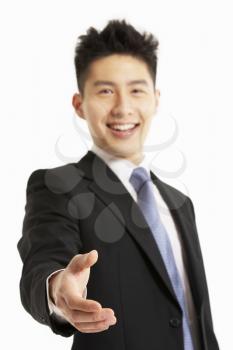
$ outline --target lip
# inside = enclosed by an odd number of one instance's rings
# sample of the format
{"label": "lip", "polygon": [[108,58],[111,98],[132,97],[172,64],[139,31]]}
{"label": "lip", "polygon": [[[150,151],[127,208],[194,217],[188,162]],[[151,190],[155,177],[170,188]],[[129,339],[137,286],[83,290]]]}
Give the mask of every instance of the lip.
{"label": "lip", "polygon": [[136,122],[129,121],[127,122],[123,122],[125,123],[118,122],[108,123],[106,124],[107,126],[112,125],[122,125],[131,124],[135,124],[136,125],[140,123]]}
{"label": "lip", "polygon": [[[121,139],[127,138],[136,133],[140,125],[139,123],[134,123],[131,122],[127,123],[111,123],[107,124],[108,129],[112,134],[114,136]],[[135,126],[131,129],[122,131],[116,130],[110,128],[109,125],[124,125],[127,124],[135,124]]]}

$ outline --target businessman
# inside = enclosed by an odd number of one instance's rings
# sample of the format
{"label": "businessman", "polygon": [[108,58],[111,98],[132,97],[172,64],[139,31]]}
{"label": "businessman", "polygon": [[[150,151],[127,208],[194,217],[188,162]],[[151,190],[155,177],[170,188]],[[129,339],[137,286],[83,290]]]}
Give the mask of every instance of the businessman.
{"label": "businessman", "polygon": [[27,197],[22,237],[17,245],[24,265],[20,284],[21,300],[26,310],[38,321],[51,327],[52,331],[63,336],[74,335],[72,350],[219,350],[218,344],[214,333],[206,278],[196,225],[193,204],[189,197],[160,180],[150,169],[148,158],[143,149],[145,139],[158,107],[160,94],[156,86],[158,40],[152,34],[141,33],[124,20],[111,20],[101,32],[91,27],[85,35],[80,36],[75,51],[75,65],[79,92],[74,94],[72,102],[78,117],[85,119],[93,140],[93,147],[78,162],[51,169],[42,169],[34,171],[29,178],[27,186]]}

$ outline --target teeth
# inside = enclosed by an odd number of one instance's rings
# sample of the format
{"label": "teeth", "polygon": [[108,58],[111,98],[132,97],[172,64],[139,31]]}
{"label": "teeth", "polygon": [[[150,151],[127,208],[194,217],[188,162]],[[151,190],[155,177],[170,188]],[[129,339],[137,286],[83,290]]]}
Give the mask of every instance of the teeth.
{"label": "teeth", "polygon": [[133,128],[136,124],[115,124],[113,125],[109,125],[110,128],[117,130],[128,130]]}

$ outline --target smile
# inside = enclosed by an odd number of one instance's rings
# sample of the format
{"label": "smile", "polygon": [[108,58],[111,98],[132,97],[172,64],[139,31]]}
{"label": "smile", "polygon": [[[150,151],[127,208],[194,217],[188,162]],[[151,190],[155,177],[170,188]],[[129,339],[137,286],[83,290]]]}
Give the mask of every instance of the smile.
{"label": "smile", "polygon": [[115,136],[122,138],[126,137],[127,136],[132,135],[138,127],[139,125],[139,123],[131,123],[119,124],[115,123],[113,124],[107,124],[107,126],[111,131],[111,133]]}

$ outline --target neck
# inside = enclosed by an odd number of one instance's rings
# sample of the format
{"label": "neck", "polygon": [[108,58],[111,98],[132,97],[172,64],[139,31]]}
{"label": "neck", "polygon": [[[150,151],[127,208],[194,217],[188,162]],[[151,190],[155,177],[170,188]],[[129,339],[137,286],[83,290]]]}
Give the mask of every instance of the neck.
{"label": "neck", "polygon": [[124,158],[130,161],[136,165],[139,165],[143,159],[143,154],[141,153],[139,154],[137,154],[130,157],[126,157]]}
{"label": "neck", "polygon": [[93,147],[99,149],[100,152],[102,152],[106,153],[107,156],[112,156],[116,158],[121,159],[127,160],[131,162],[136,165],[141,164],[139,163],[143,160],[144,156],[143,152],[141,150],[140,152],[126,155],[120,153],[114,152],[111,148],[105,149],[107,148],[103,148],[98,145],[97,145],[94,143]]}

